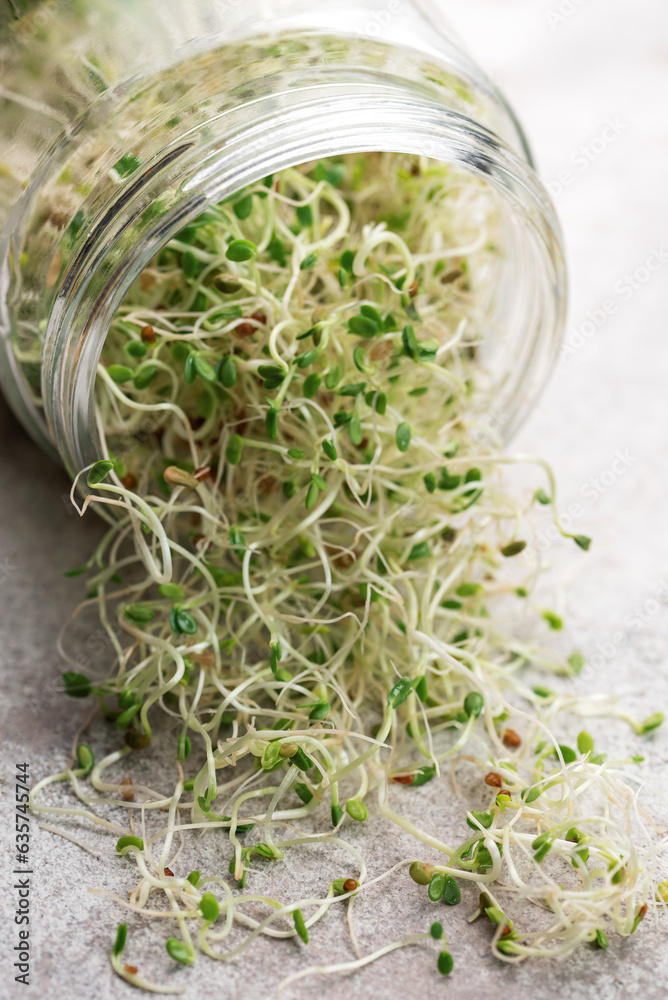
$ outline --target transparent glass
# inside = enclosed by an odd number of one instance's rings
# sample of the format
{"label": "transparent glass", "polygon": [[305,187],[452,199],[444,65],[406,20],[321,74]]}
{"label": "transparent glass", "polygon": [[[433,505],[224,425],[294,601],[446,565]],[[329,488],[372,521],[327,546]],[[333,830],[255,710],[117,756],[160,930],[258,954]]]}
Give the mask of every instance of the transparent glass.
{"label": "transparent glass", "polygon": [[485,348],[478,361],[494,388],[495,406],[485,415],[489,432],[510,436],[534,401],[554,359],[564,322],[566,281],[559,227],[549,198],[534,172],[528,147],[515,116],[497,89],[457,43],[437,7],[424,0],[309,0],[23,0],[26,11],[17,13],[0,30],[0,376],[7,399],[35,438],[58,454],[71,473],[100,457],[93,403],[96,367],[111,319],[133,281],[162,245],[211,204],[280,169],[322,157],[369,150],[415,153],[449,162],[485,180],[498,200],[500,254],[485,296]]}

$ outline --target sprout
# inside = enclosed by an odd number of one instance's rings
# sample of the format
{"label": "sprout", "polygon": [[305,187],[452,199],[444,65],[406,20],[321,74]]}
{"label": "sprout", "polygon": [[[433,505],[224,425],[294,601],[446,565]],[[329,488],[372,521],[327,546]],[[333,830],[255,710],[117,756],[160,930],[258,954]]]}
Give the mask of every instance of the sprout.
{"label": "sprout", "polygon": [[453,971],[454,965],[454,961],[452,955],[447,951],[442,951],[439,956],[437,962],[438,971],[444,975],[448,975]]}
{"label": "sprout", "polygon": [[114,957],[119,956],[123,953],[127,938],[127,923],[123,922],[118,926],[117,933],[114,944],[112,948],[112,954]]}
{"label": "sprout", "polygon": [[[470,174],[416,157],[383,153],[288,169],[211,207],[159,252],[122,302],[107,334],[96,386],[96,423],[104,458],[87,471],[89,487],[116,473],[85,502],[115,504],[113,521],[85,568],[108,647],[97,682],[70,670],[62,681],[72,697],[94,696],[99,709],[124,731],[117,748],[95,765],[87,744],[77,747],[78,768],[59,776],[79,799],[57,809],[118,833],[140,831],[117,841],[117,852],[135,854],[131,906],[160,914],[168,955],[190,965],[199,949],[223,960],[239,953],[260,933],[286,935],[285,918],[292,914],[296,936],[308,942],[304,911],[315,924],[341,899],[377,891],[366,875],[365,844],[391,823],[417,842],[409,878],[423,887],[417,905],[458,905],[462,880],[486,884],[477,912],[492,920],[491,948],[498,957],[565,956],[600,928],[641,931],[639,901],[653,895],[658,846],[639,846],[630,835],[636,805],[631,764],[594,757],[594,739],[584,729],[571,747],[559,729],[565,706],[577,716],[624,715],[608,701],[554,689],[554,673],[577,675],[585,666],[581,653],[565,659],[520,637],[500,603],[504,596],[528,598],[535,590],[535,571],[518,558],[532,532],[520,502],[503,482],[511,460],[479,432],[500,398],[479,365],[492,346],[487,311],[489,280],[498,267],[499,205],[490,187]],[[168,723],[165,764],[174,767],[174,794],[142,776],[134,800],[118,803],[118,787],[103,771],[162,731],[161,714]],[[299,852],[313,835],[323,866],[332,847],[349,852],[359,878],[322,879],[312,898],[268,863]],[[224,853],[231,875],[168,876],[180,852],[197,851],[202,828]],[[451,827],[469,834],[459,846],[415,822],[417,790],[429,781],[427,795],[453,811]],[[399,946],[432,936],[443,943],[437,966],[447,976],[454,968],[440,922]],[[498,882],[516,898],[521,939],[494,898]],[[457,786],[459,760],[478,776],[476,800],[466,802]],[[538,462],[549,492],[535,490],[535,502],[557,509],[551,472]],[[650,734],[664,719],[655,705],[636,731]],[[351,842],[338,834],[346,815],[359,823]],[[113,606],[108,590],[123,572],[122,604]],[[267,874],[281,887],[279,900],[265,896]],[[537,609],[550,629],[562,629],[561,617]],[[533,905],[551,912],[538,929],[530,914]],[[378,800],[378,821],[367,822],[369,794]],[[47,794],[42,783],[31,795],[36,813]],[[243,837],[256,826],[262,842],[244,847]],[[251,915],[246,903],[262,901],[262,917]],[[198,886],[220,885],[222,902]],[[234,926],[234,950],[224,940]],[[94,787],[77,779],[92,772]]]}
{"label": "sprout", "polygon": [[207,923],[213,923],[219,916],[220,909],[218,901],[214,895],[210,892],[205,892],[202,896],[199,903],[199,909]]}
{"label": "sprout", "polygon": [[309,938],[308,930],[305,923],[301,909],[294,909],[293,914],[294,924],[296,933],[300,937],[304,944],[308,944]]}
{"label": "sprout", "polygon": [[79,698],[85,698],[91,693],[92,687],[90,679],[81,673],[66,671],[62,676],[66,692],[70,697]]}
{"label": "sprout", "polygon": [[346,804],[346,811],[351,818],[357,821],[362,822],[368,818],[368,812],[367,808],[361,800],[349,799]]}
{"label": "sprout", "polygon": [[88,775],[91,771],[94,765],[95,761],[93,753],[88,744],[82,743],[77,746],[76,756],[82,776]]}
{"label": "sprout", "polygon": [[245,262],[254,258],[257,253],[257,247],[253,242],[243,239],[235,239],[228,245],[226,253],[227,259],[237,262]]}
{"label": "sprout", "polygon": [[124,836],[119,838],[116,844],[116,850],[118,853],[125,854],[134,849],[141,851],[144,851],[144,843],[142,839],[134,836]]}
{"label": "sprout", "polygon": [[175,962],[185,965],[190,965],[195,961],[195,953],[183,943],[176,938],[170,936],[165,943],[165,947],[168,954]]}

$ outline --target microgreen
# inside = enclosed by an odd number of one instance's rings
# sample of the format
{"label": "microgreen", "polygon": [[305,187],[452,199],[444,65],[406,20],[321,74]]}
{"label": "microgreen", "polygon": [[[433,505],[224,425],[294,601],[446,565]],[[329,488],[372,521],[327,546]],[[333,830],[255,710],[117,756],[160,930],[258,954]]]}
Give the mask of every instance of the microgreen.
{"label": "microgreen", "polygon": [[[267,891],[263,880],[285,852],[300,855],[303,817],[318,837],[344,851],[349,836],[327,841],[342,824],[354,840],[356,865],[368,839],[389,822],[425,843],[432,863],[414,861],[409,868],[423,907],[458,904],[459,880],[437,868],[487,879],[503,852],[503,879],[524,917],[539,884],[551,883],[539,903],[552,911],[537,935],[529,918],[520,936],[494,903],[492,881],[479,908],[495,925],[495,953],[565,956],[597,927],[640,928],[640,910],[625,910],[628,899],[648,898],[655,858],[632,844],[624,810],[630,801],[624,763],[606,766],[585,729],[572,747],[558,733],[561,690],[551,676],[584,670],[580,653],[567,660],[535,646],[513,622],[518,609],[529,616],[535,579],[522,539],[532,537],[524,502],[508,492],[500,472],[510,468],[496,447],[481,442],[480,430],[498,402],[493,373],[482,373],[476,344],[492,336],[483,305],[497,267],[498,206],[489,186],[449,165],[383,153],[285,170],[214,205],[162,250],[130,289],[107,334],[96,389],[96,422],[105,459],[88,470],[88,486],[100,485],[113,470],[124,486],[121,498],[110,481],[86,501],[116,503],[105,541],[86,565],[107,641],[95,683],[72,670],[62,681],[72,697],[92,696],[117,733],[125,774],[165,714],[164,754],[185,794],[155,803],[150,781],[120,808],[118,787],[109,796],[123,829],[146,831],[146,858],[140,837],[120,838],[132,861],[134,899],[163,912],[170,957],[186,966],[210,946],[224,959],[226,931],[241,919],[247,879],[254,898]],[[167,863],[204,826],[227,847],[231,876],[222,896],[219,874],[174,878]],[[107,798],[89,746],[79,744],[76,768],[64,775],[90,814]],[[292,913],[297,935],[309,940],[300,906],[313,905],[314,922],[324,916],[294,877],[268,905],[269,923]],[[430,799],[448,805],[451,830],[469,834],[461,846],[446,843],[437,826],[421,832],[413,811]],[[437,967],[446,976],[454,967],[438,920],[429,933],[443,944]],[[664,717],[654,713],[633,726],[640,735],[654,732]],[[523,713],[522,738],[501,724],[515,710]],[[333,880],[333,895],[359,890],[356,878]],[[122,571],[124,590],[112,600],[104,586]],[[586,716],[592,706],[574,690],[567,703]],[[485,244],[470,250],[473,215]],[[463,762],[467,775],[458,798],[453,781]],[[560,889],[561,867],[581,880]],[[241,846],[255,824],[264,842]],[[559,616],[545,611],[544,623],[561,629]],[[366,802],[379,800],[372,828]],[[574,815],[579,827],[565,831],[564,816]],[[540,488],[535,503],[555,506]],[[586,551],[586,536],[569,536]]]}
{"label": "microgreen", "polygon": [[227,259],[236,262],[245,262],[254,258],[257,253],[257,246],[251,241],[244,239],[234,239],[228,246],[226,252]]}

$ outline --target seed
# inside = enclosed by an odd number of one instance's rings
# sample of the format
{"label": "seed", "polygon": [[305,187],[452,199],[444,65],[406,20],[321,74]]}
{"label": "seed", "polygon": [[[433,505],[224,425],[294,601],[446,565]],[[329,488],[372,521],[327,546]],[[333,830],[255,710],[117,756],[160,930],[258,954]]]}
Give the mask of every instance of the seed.
{"label": "seed", "polygon": [[411,785],[414,780],[414,775],[409,774],[407,775],[401,775],[391,776],[390,779],[393,783],[404,785]]}
{"label": "seed", "polygon": [[198,480],[192,475],[180,469],[176,466],[169,466],[163,473],[164,478],[167,483],[174,485],[184,486],[192,488],[196,488],[198,484]]}
{"label": "seed", "polygon": [[164,874],[169,877],[174,877],[174,873],[169,867],[165,866],[164,870]]}
{"label": "seed", "polygon": [[119,782],[119,788],[122,796],[125,801],[134,801],[134,792],[128,787],[133,785],[133,781],[131,777],[126,777]]}
{"label": "seed", "polygon": [[429,864],[416,861],[411,864],[409,870],[409,874],[413,881],[420,885],[429,885],[434,872],[434,867]]}
{"label": "seed", "polygon": [[276,477],[268,473],[267,473],[258,480],[257,485],[258,492],[263,496],[270,496],[278,489],[279,483]]}
{"label": "seed", "polygon": [[352,878],[347,878],[343,883],[343,888],[345,892],[349,892],[353,891],[358,888],[359,884],[356,879]]}
{"label": "seed", "polygon": [[121,477],[120,481],[123,486],[127,489],[132,491],[136,489],[137,484],[137,480],[135,476],[131,473],[127,473],[125,476]]}
{"label": "seed", "polygon": [[132,975],[136,975],[138,972],[138,967],[127,964],[124,964],[124,968],[127,973]]}
{"label": "seed", "polygon": [[489,772],[484,779],[485,784],[492,787],[501,787],[503,783],[501,776],[496,772]]}
{"label": "seed", "polygon": [[514,748],[521,746],[522,740],[518,733],[512,729],[508,728],[503,731],[502,740],[507,747]]}
{"label": "seed", "polygon": [[211,467],[207,465],[196,469],[193,474],[193,478],[200,482],[205,480],[210,477],[211,471]]}
{"label": "seed", "polygon": [[234,329],[235,334],[241,337],[247,337],[253,335],[256,331],[256,327],[251,323],[244,321],[237,325]]}
{"label": "seed", "polygon": [[140,334],[141,338],[144,343],[149,344],[155,343],[156,339],[156,334],[154,328],[150,325],[146,325],[142,327]]}

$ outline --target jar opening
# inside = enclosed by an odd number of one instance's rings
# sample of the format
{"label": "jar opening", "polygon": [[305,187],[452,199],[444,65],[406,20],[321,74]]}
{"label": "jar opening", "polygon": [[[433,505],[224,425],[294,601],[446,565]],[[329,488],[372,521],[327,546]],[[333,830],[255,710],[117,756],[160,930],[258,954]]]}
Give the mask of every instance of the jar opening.
{"label": "jar opening", "polygon": [[563,287],[563,267],[557,230],[548,201],[529,167],[491,136],[462,117],[414,98],[324,93],[294,102],[276,121],[271,102],[254,108],[254,121],[219,122],[220,132],[203,144],[187,137],[168,145],[148,163],[133,171],[132,183],[121,188],[114,202],[88,227],[65,274],[51,315],[45,366],[46,410],[51,432],[72,474],[100,456],[93,406],[95,374],[106,332],[129,288],[160,248],[210,207],[269,175],[312,160],[373,150],[420,155],[451,164],[453,168],[486,182],[495,200],[504,241],[503,256],[488,295],[488,324],[497,334],[496,349],[507,356],[494,412],[488,414],[490,433],[510,434],[522,419],[546,375],[560,329],[564,304],[554,290]]}

